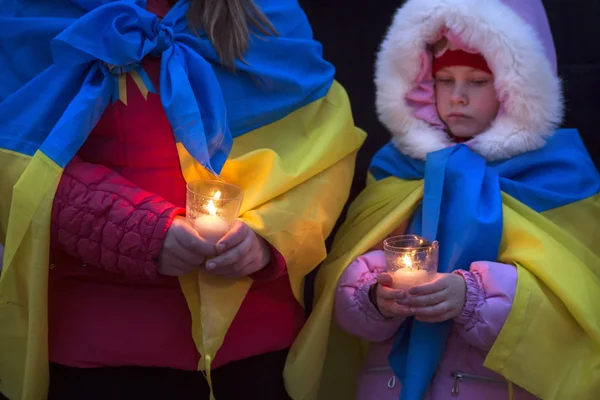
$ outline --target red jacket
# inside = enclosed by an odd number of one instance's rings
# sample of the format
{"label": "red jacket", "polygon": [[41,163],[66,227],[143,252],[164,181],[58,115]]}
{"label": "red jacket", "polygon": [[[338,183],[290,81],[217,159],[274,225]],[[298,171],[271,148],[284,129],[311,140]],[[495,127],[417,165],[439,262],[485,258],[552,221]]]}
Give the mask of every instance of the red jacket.
{"label": "red jacket", "polygon": [[[150,94],[146,102],[131,78],[127,77],[128,106],[120,102],[110,105],[75,159],[66,167],[55,197],[52,218],[52,244],[49,286],[49,355],[51,361],[77,367],[121,366],[128,365],[169,367],[190,370],[197,369],[199,356],[191,336],[191,317],[177,278],[157,275],[157,262],[165,235],[174,217],[185,212],[185,185],[172,132],[158,95]],[[282,256],[273,248],[273,262],[253,277],[255,281],[235,318],[213,363],[215,367],[237,360],[289,347],[305,321],[304,311],[292,294]],[[143,64],[155,86],[159,87],[159,59],[147,58]]]}

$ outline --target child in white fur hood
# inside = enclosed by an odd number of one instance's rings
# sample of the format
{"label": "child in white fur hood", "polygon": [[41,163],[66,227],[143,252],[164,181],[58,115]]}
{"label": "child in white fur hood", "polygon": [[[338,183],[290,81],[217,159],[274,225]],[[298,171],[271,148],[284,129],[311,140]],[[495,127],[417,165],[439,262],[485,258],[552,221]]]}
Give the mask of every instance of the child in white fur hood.
{"label": "child in white fur hood", "polygon": [[[376,68],[377,108],[381,120],[392,133],[392,141],[375,155],[371,167],[372,181],[355,201],[317,278],[317,304],[305,331],[317,339],[318,321],[326,321],[333,302],[334,321],[344,331],[371,343],[358,380],[357,397],[362,400],[479,399],[588,398],[589,388],[600,383],[600,376],[586,376],[587,388],[565,372],[569,367],[545,357],[537,346],[550,346],[560,340],[548,333],[556,323],[569,327],[574,317],[556,308],[548,298],[573,295],[572,287],[555,291],[543,286],[539,309],[548,319],[520,329],[532,316],[516,286],[524,270],[536,276],[534,293],[545,279],[557,279],[555,288],[563,284],[564,263],[578,266],[590,293],[600,296],[600,254],[581,260],[567,247],[558,249],[558,260],[547,240],[537,236],[536,223],[551,221],[572,233],[584,227],[571,218],[555,219],[545,212],[599,197],[600,178],[575,129],[556,130],[563,116],[563,103],[552,36],[541,0],[408,0],[398,11],[379,52]],[[440,251],[437,277],[429,283],[405,291],[393,288],[381,243],[385,237],[407,232],[439,241]],[[353,340],[338,329],[323,331],[329,338],[325,370],[332,369],[321,380],[321,398],[349,398],[346,385],[331,386],[327,378],[340,374],[361,356],[350,345]],[[507,369],[485,368],[484,361],[497,342]],[[513,338],[524,338],[528,349],[499,336],[509,318]],[[509,202],[517,201],[519,217],[504,212]],[[590,206],[582,215],[597,219],[600,214]],[[598,232],[571,240],[599,240]],[[565,357],[577,364],[576,352],[566,349]],[[329,300],[328,285],[337,285],[334,301]],[[531,243],[518,254],[512,249]],[[535,274],[551,270],[551,278]],[[590,305],[583,300],[578,306],[584,309]],[[517,324],[515,314],[526,319]]]}
{"label": "child in white fur hood", "polygon": [[489,82],[495,88],[497,100],[501,103],[498,118],[491,118],[492,124],[480,128],[478,138],[469,143],[469,147],[489,160],[502,160],[542,147],[563,119],[563,101],[560,81],[558,77],[555,51],[550,29],[543,6],[539,0],[497,0],[482,2],[471,0],[413,0],[407,2],[398,12],[379,52],[376,70],[377,108],[381,120],[392,133],[397,147],[402,153],[417,159],[425,159],[425,154],[450,146],[452,142],[438,116],[435,99],[431,68],[434,56],[444,57],[447,50],[458,50],[482,55],[487,72],[494,71],[494,80]]}

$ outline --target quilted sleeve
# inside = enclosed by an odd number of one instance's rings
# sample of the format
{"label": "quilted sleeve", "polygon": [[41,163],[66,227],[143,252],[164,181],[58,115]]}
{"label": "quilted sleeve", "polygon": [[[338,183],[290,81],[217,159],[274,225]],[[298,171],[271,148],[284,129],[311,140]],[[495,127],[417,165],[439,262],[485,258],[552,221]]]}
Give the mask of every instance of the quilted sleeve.
{"label": "quilted sleeve", "polygon": [[79,259],[84,263],[112,272],[133,277],[151,277],[157,275],[157,263],[167,231],[173,219],[184,211],[157,195],[144,191],[110,169],[100,165],[87,163],[75,158],[65,169],[57,190],[53,204],[52,217],[51,245]]}
{"label": "quilted sleeve", "polygon": [[471,345],[485,351],[489,351],[496,340],[511,310],[515,294],[518,275],[515,266],[491,262],[474,262],[468,271],[459,270],[454,272],[463,276],[467,285],[466,302],[461,313],[455,320],[455,325],[462,338]]}
{"label": "quilted sleeve", "polygon": [[370,290],[376,283],[376,276],[386,271],[385,264],[385,256],[383,251],[373,251],[359,257],[346,268],[339,281],[336,291],[334,309],[336,319],[341,328],[351,334],[372,342],[383,342],[392,338],[404,321],[404,318],[385,318],[379,311],[371,299]]}

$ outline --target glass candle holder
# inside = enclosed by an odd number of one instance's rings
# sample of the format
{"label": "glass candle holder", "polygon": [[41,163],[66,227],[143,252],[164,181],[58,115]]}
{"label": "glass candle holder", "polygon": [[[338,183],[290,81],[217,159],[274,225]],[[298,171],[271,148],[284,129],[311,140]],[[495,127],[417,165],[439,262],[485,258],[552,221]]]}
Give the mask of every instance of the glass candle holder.
{"label": "glass candle holder", "polygon": [[215,243],[225,235],[230,229],[233,223],[237,220],[243,198],[244,193],[238,186],[221,181],[211,180],[198,180],[187,183],[186,212],[187,219],[202,238],[211,243]]}
{"label": "glass candle holder", "polygon": [[387,269],[393,279],[393,287],[396,289],[407,290],[411,288],[431,281],[435,276],[437,271],[439,246],[437,241],[431,242],[417,235],[402,235],[388,238],[383,241],[386,260]]}

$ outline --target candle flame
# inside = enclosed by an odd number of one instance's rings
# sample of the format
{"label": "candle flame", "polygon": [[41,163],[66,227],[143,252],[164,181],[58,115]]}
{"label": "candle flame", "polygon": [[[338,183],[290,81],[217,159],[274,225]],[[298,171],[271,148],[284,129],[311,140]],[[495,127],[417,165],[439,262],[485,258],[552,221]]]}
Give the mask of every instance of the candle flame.
{"label": "candle flame", "polygon": [[214,203],[214,200],[219,200],[221,197],[221,191],[217,190],[218,191],[214,194],[213,199],[209,200],[208,205],[207,203],[206,209],[211,216],[216,216],[217,210],[217,208]]}
{"label": "candle flame", "polygon": [[408,254],[404,254],[401,259],[401,262],[403,266],[407,268],[412,269],[412,259],[410,255]]}

